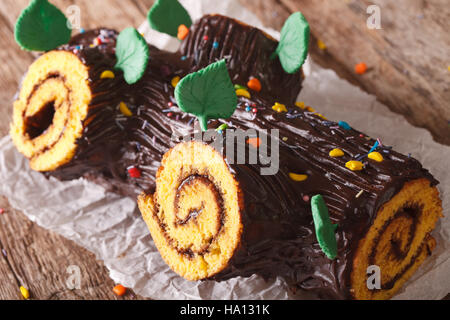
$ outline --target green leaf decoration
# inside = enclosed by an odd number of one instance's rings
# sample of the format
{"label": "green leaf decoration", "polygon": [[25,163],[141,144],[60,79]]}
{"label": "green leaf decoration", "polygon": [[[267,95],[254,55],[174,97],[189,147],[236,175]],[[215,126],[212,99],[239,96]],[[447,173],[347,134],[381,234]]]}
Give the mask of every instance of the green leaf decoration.
{"label": "green leaf decoration", "polygon": [[238,101],[234,87],[232,83],[227,69],[225,60],[220,60],[197,72],[192,73],[183,78],[176,87],[175,92],[175,97],[179,106],[182,111],[195,115],[198,119],[200,123],[202,131],[207,131],[207,123],[209,119],[229,118],[234,112],[237,106]]}
{"label": "green leaf decoration", "polygon": [[309,24],[301,12],[296,12],[287,19],[281,31],[281,35],[279,44],[276,50],[272,56],[272,58],[279,57],[282,66],[286,73],[292,74],[297,72],[305,62],[308,52],[310,33],[310,28]]}
{"label": "green leaf decoration", "polygon": [[321,195],[316,195],[311,198],[311,206],[313,219],[315,227],[316,235],[317,239],[322,250],[329,259],[335,259],[337,255],[337,243],[336,239],[335,232],[337,225],[331,223],[329,216],[328,209]]}
{"label": "green leaf decoration", "polygon": [[152,7],[149,12],[147,17],[151,28],[157,31],[168,34],[174,37],[177,37],[178,31],[178,27],[182,24],[189,28],[192,24],[191,18],[185,8],[176,0],[157,0]]}
{"label": "green leaf decoration", "polygon": [[142,78],[149,62],[149,48],[147,43],[141,34],[134,28],[129,27],[123,30],[118,36],[116,46],[116,53],[117,61],[115,68],[123,71],[125,80],[128,84],[134,84]]}
{"label": "green leaf decoration", "polygon": [[68,21],[64,14],[57,8],[46,0],[32,0],[28,7],[22,11],[15,25],[15,39],[22,49],[29,51],[49,51],[69,42],[71,38],[71,29]]}

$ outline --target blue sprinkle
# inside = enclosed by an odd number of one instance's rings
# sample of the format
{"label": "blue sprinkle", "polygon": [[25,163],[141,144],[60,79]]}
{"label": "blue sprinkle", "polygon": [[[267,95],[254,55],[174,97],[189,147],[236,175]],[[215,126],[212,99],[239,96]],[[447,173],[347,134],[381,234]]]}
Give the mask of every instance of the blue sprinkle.
{"label": "blue sprinkle", "polygon": [[213,42],[213,47],[214,49],[218,49],[219,45],[220,44],[216,41]]}
{"label": "blue sprinkle", "polygon": [[372,152],[378,147],[379,143],[377,140],[375,143],[368,153],[371,153]]}
{"label": "blue sprinkle", "polygon": [[224,132],[221,130],[217,130],[218,134],[222,134]]}
{"label": "blue sprinkle", "polygon": [[248,105],[245,109],[247,112],[251,111],[251,109]]}
{"label": "blue sprinkle", "polygon": [[188,58],[186,56],[182,56],[181,59],[183,61],[184,61]]}
{"label": "blue sprinkle", "polygon": [[339,121],[338,125],[342,128],[346,130],[350,130],[351,128],[351,127],[347,122],[343,121]]}
{"label": "blue sprinkle", "polygon": [[81,46],[79,45],[77,45],[76,48],[77,50],[81,50]]}
{"label": "blue sprinkle", "polygon": [[85,33],[85,29],[83,28],[81,28],[80,31],[81,34]]}

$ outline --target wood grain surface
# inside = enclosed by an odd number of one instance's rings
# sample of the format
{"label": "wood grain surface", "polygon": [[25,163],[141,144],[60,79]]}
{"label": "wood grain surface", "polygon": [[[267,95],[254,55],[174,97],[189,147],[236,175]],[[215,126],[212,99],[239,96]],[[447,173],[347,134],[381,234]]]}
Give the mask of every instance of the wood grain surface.
{"label": "wood grain surface", "polygon": [[[339,75],[368,92],[373,94],[393,111],[402,114],[411,124],[428,129],[436,141],[450,146],[450,8],[448,0],[321,0],[253,0],[240,2],[256,13],[267,26],[280,28],[291,12],[301,11],[310,23],[313,36],[311,48],[311,54],[314,60],[325,67],[334,69]],[[367,13],[367,8],[371,5],[377,5],[380,13],[380,29],[368,29],[367,20],[372,15]],[[360,76],[355,73],[354,66],[361,61],[368,65],[370,71]],[[320,50],[317,44],[319,38],[326,46],[327,50]]]}
{"label": "wood grain surface", "polygon": [[[413,0],[383,1],[371,1],[382,6],[382,21],[383,31],[369,31],[365,26],[367,1],[321,0],[253,0],[252,2],[240,1],[261,17],[266,25],[279,30],[289,13],[300,8],[311,23],[313,34],[312,57],[322,65],[334,69],[341,76],[371,93],[375,94],[392,109],[403,114],[411,123],[428,128],[437,140],[450,144],[450,136],[447,121],[450,117],[449,74],[447,68],[449,55],[449,37],[441,39],[448,30],[449,13],[446,0],[418,1]],[[94,255],[72,242],[29,221],[22,213],[12,209],[7,199],[0,197],[0,207],[5,210],[0,216],[0,247],[7,255],[0,254],[0,299],[21,299],[20,286],[28,287],[32,299],[144,299],[129,291],[123,298],[117,297],[112,291],[114,284],[102,262],[96,260]],[[21,10],[27,6],[29,0],[0,0],[0,98],[2,102],[0,109],[3,115],[0,119],[0,137],[7,135],[11,116],[12,101],[22,75],[34,59],[32,54],[19,49],[13,38],[14,24]],[[51,0],[54,4],[63,10],[74,4],[80,7],[82,27],[86,29],[102,26],[120,29],[130,26],[140,26],[154,0]],[[69,290],[66,283],[70,276],[67,268],[72,265],[80,266],[81,273],[81,289]],[[365,61],[371,69],[365,76],[356,76],[353,70],[354,63]],[[327,51],[320,50],[314,44],[318,37],[327,44]],[[411,8],[405,3],[414,2],[416,7]],[[424,14],[424,19],[416,20],[418,14]],[[410,17],[414,21],[408,23]]]}

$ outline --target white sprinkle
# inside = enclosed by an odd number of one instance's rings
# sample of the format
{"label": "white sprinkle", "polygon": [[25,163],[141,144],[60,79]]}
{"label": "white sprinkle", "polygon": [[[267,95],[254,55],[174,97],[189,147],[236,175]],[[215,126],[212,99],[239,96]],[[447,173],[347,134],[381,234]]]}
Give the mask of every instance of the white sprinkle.
{"label": "white sprinkle", "polygon": [[358,198],[363,194],[364,190],[360,190],[358,194],[357,193],[356,198]]}

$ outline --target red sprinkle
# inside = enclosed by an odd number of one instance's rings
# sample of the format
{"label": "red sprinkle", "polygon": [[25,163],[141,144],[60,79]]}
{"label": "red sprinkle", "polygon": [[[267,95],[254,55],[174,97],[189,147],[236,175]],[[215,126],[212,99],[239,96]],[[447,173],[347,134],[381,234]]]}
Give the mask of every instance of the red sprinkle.
{"label": "red sprinkle", "polygon": [[139,169],[135,167],[132,167],[128,169],[129,176],[132,178],[139,178],[141,177],[141,173]]}
{"label": "red sprinkle", "polygon": [[168,102],[168,106],[171,107],[173,106],[173,103],[172,102]]}
{"label": "red sprinkle", "polygon": [[258,109],[257,108],[253,108],[252,111],[253,113],[257,113],[258,111]]}
{"label": "red sprinkle", "polygon": [[363,138],[365,136],[362,134],[360,134],[359,137]]}
{"label": "red sprinkle", "polygon": [[306,202],[307,202],[311,199],[310,198],[308,195],[304,195],[306,196],[303,196],[303,200]]}
{"label": "red sprinkle", "polygon": [[167,115],[168,117],[172,117],[173,115],[172,111],[171,113],[170,111]]}
{"label": "red sprinkle", "polygon": [[2,208],[0,208],[0,214],[4,214],[5,210]]}
{"label": "red sprinkle", "polygon": [[203,38],[204,41],[208,41],[209,39],[209,38],[206,34]]}

